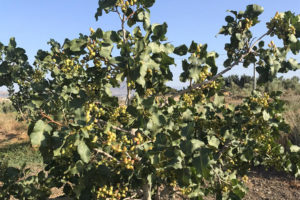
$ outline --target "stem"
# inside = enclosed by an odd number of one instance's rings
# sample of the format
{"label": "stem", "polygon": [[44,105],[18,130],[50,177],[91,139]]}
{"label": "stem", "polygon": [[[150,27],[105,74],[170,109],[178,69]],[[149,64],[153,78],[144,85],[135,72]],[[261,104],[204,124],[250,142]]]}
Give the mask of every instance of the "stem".
{"label": "stem", "polygon": [[61,127],[65,126],[63,124],[53,120],[50,116],[46,115],[45,113],[41,111],[40,113],[42,117],[42,118],[46,118],[49,122],[50,123],[56,124],[57,126]]}
{"label": "stem", "polygon": [[[121,14],[118,9],[119,8],[116,8],[116,12],[117,12],[121,21],[121,27],[123,34],[123,44],[126,45],[128,41],[126,35],[125,23],[128,18],[126,20],[126,16],[124,13],[123,16]],[[129,74],[130,70],[130,66],[127,64],[127,93],[126,102],[125,102],[128,107],[130,105],[130,101],[131,91],[130,87],[128,86],[131,80],[130,81]]]}
{"label": "stem", "polygon": [[256,66],[254,62],[253,69],[253,91],[257,90],[256,89]]}
{"label": "stem", "polygon": [[130,99],[131,91],[129,86],[128,85],[129,81],[128,80],[128,76],[127,79],[127,91],[126,102],[125,103],[128,107],[130,104]]}
{"label": "stem", "polygon": [[147,183],[143,185],[143,200],[151,200],[151,185],[148,183]]}
{"label": "stem", "polygon": [[[122,128],[115,126],[111,126],[111,128],[125,133],[130,134],[134,136],[136,134],[132,131],[126,130]],[[99,122],[103,124],[107,124],[107,122],[101,119],[98,119]],[[97,124],[100,126],[101,128],[101,124]]]}
{"label": "stem", "polygon": [[95,149],[96,152],[101,154],[115,161],[119,164],[122,163],[114,157],[107,153],[99,149]]}

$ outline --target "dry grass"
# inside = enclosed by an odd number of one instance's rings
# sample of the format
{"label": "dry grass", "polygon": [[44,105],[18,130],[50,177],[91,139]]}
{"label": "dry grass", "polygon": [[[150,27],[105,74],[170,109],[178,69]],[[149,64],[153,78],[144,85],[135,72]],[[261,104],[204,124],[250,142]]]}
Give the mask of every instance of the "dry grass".
{"label": "dry grass", "polygon": [[5,146],[11,144],[24,142],[28,141],[27,130],[27,124],[24,122],[20,122],[16,120],[16,114],[14,113],[0,113],[0,147],[3,146]]}

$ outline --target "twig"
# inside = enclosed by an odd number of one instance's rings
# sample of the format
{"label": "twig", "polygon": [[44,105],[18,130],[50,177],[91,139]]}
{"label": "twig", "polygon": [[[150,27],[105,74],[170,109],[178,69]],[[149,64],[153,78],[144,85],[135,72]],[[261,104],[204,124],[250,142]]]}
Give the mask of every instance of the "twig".
{"label": "twig", "polygon": [[[126,31],[125,26],[125,22],[129,19],[127,18],[126,20],[126,16],[124,13],[122,18],[121,14],[117,8],[116,11],[118,14],[121,21],[121,27],[123,34],[123,44],[126,44],[127,42]],[[129,76],[129,71],[130,69],[128,63],[127,65],[127,92],[126,101],[126,105],[130,105],[130,99],[131,91],[129,86],[128,86],[130,81]]]}
{"label": "twig", "polygon": [[114,157],[107,153],[99,149],[94,149],[96,152],[101,154],[115,161],[119,164],[122,163]]}
{"label": "twig", "polygon": [[18,107],[18,110],[21,115],[22,118],[25,122],[26,120],[25,116],[20,107]]}
{"label": "twig", "polygon": [[[122,128],[115,126],[112,125],[111,128],[119,131],[127,133],[133,135],[135,135],[132,131],[126,130]],[[99,122],[103,124],[106,124],[107,126],[107,122],[101,119],[98,119]]]}
{"label": "twig", "polygon": [[231,147],[230,146],[232,142],[233,141],[228,141],[230,140],[226,141],[224,145],[220,151],[219,152],[217,156],[217,160],[219,160],[224,152],[229,148],[227,147]]}
{"label": "twig", "polygon": [[48,121],[49,119],[49,123],[52,123],[57,125],[58,126],[62,127],[65,126],[61,123],[54,120],[49,116],[47,115],[42,111],[40,111],[40,113],[42,117],[47,119]]}

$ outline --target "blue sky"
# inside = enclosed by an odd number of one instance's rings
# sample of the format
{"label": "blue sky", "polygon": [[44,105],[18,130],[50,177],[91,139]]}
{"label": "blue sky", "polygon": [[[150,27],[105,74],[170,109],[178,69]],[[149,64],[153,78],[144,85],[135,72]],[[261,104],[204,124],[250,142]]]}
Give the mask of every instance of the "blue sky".
{"label": "blue sky", "polygon": [[[119,29],[120,24],[116,15],[105,15],[96,22],[94,15],[98,4],[98,0],[15,0],[1,0],[0,3],[0,42],[7,44],[11,36],[16,37],[17,44],[26,50],[28,54],[30,62],[34,61],[34,56],[38,49],[49,49],[47,42],[52,38],[62,43],[65,38],[77,38],[79,33],[88,34],[90,27],[96,28],[100,27],[104,30]],[[247,5],[255,3],[264,7],[265,11],[261,17],[262,24],[255,28],[255,36],[259,36],[265,32],[265,22],[275,15],[276,10],[280,12],[290,10],[300,14],[300,0],[257,0],[253,1],[245,0],[208,1],[204,0],[156,0],[156,4],[151,10],[151,19],[152,23],[160,23],[167,22],[169,27],[167,36],[174,45],[178,45],[183,43],[188,44],[193,40],[200,43],[208,43],[209,50],[218,52],[220,56],[217,63],[221,64],[225,58],[223,49],[224,45],[228,39],[222,36],[215,37],[222,25],[225,24],[224,17],[229,14],[225,11],[229,9],[236,10],[244,10]],[[232,73],[246,73],[250,74],[252,70],[240,70],[237,68]],[[175,70],[175,74],[179,74],[180,65]],[[299,75],[299,72],[291,73],[287,76]],[[175,82],[175,85],[181,83]],[[180,64],[180,60],[176,61]]]}

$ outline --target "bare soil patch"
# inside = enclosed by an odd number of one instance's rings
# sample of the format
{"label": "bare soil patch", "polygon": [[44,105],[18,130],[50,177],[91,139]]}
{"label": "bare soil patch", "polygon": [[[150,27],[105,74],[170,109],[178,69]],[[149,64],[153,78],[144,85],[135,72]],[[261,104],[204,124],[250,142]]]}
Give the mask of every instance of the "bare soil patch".
{"label": "bare soil patch", "polygon": [[247,186],[249,190],[244,200],[300,200],[300,180],[297,180],[292,177],[287,175],[284,173],[280,173],[273,171],[266,171],[262,169],[257,169],[259,170],[252,171],[249,177],[249,182],[248,180]]}

